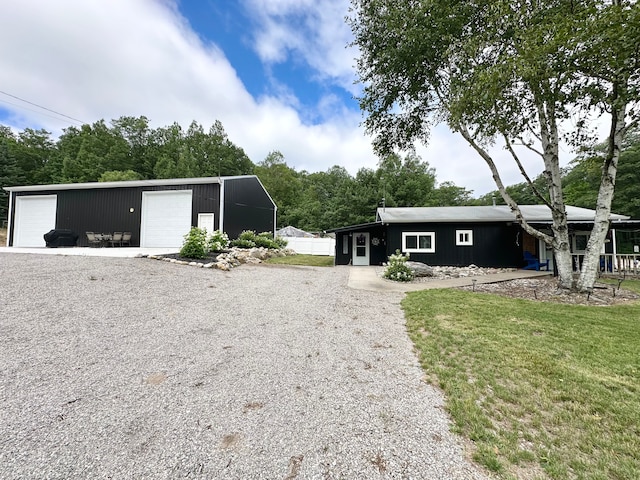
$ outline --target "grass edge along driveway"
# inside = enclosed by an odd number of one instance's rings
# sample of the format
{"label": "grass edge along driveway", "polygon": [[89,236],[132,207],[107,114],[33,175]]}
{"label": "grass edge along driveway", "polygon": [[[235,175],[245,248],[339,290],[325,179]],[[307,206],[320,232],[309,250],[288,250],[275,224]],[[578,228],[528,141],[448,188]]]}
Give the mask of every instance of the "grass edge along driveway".
{"label": "grass edge along driveway", "polygon": [[[408,294],[403,303],[409,334],[415,345],[428,381],[443,389],[456,432],[470,439],[475,447],[473,459],[502,478],[553,479],[627,479],[640,477],[640,303],[607,307],[576,306],[520,300],[495,295],[448,289],[422,291]],[[640,281],[626,281],[625,287],[640,290]]]}

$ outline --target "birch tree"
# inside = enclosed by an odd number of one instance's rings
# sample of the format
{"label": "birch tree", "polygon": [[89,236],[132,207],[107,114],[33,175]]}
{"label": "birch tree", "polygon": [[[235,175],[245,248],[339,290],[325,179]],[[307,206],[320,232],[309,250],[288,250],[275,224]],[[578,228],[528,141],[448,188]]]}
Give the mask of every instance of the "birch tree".
{"label": "birch tree", "polygon": [[[625,131],[638,120],[638,7],[635,1],[558,0],[540,1],[479,0],[473,1],[436,0],[352,0],[352,15],[349,19],[360,54],[356,68],[364,87],[360,103],[368,132],[375,134],[374,146],[381,155],[396,149],[410,149],[417,140],[428,141],[430,127],[445,121],[452,130],[460,134],[487,164],[500,193],[525,231],[552,246],[561,288],[589,291],[593,286],[601,248],[607,230],[621,141]],[[577,148],[595,140],[591,127],[595,120],[610,118],[609,151],[604,161],[593,230],[579,279],[574,281],[559,157],[561,141]],[[552,216],[551,235],[535,228],[524,219],[518,206],[505,189],[496,162],[488,148],[497,141],[502,143],[539,199],[549,207]],[[536,188],[518,153],[524,149],[539,155],[546,184],[546,195]]]}

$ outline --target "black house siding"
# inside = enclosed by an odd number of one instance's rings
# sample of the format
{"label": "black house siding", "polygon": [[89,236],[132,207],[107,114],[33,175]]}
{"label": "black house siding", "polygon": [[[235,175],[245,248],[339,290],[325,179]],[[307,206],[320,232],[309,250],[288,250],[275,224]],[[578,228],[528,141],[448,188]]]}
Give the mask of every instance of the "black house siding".
{"label": "black house siding", "polygon": [[[396,224],[388,225],[388,250],[392,252],[397,248],[402,250],[402,232],[435,232],[435,253],[410,253],[411,260],[437,266],[466,266],[472,264],[483,267],[520,267],[522,263],[521,231],[519,226],[500,223],[488,223],[476,224],[462,223],[458,224],[444,223],[436,224],[430,223],[426,224]],[[471,230],[473,234],[473,246],[456,246],[456,230]]]}
{"label": "black house siding", "polygon": [[[358,229],[341,231],[335,232],[336,238],[335,256],[334,265],[348,265],[352,259],[353,237],[357,232],[368,232],[370,235],[369,256],[370,254],[370,265],[380,265],[388,260],[387,246],[386,231],[386,227],[379,225],[369,225]],[[347,246],[347,253],[343,253],[345,242]],[[378,245],[372,244],[375,238],[377,241]]]}
{"label": "black house siding", "polygon": [[224,186],[224,230],[231,239],[237,238],[240,233],[245,230],[253,230],[257,233],[266,232],[275,232],[275,205],[256,177],[243,177],[225,179]]}

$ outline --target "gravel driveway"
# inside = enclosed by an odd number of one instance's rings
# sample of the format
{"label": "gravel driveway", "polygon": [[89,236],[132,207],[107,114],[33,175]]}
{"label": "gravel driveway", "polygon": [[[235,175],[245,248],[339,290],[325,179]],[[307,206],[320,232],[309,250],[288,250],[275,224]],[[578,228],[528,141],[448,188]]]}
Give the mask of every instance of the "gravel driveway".
{"label": "gravel driveway", "polygon": [[304,268],[245,265],[231,272],[201,269],[146,259],[132,259],[0,254],[0,479],[192,479],[364,479],[387,478],[441,479],[480,479],[488,477],[466,461],[461,441],[450,434],[441,393],[425,384],[408,338],[399,304],[403,294],[359,291],[346,288],[349,268]]}

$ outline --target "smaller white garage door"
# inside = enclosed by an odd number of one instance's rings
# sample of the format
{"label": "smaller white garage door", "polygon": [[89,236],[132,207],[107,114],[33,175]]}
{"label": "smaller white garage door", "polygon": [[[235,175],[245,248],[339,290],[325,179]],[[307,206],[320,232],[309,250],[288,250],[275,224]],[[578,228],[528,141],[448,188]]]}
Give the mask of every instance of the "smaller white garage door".
{"label": "smaller white garage door", "polygon": [[46,243],[43,237],[46,233],[55,228],[57,203],[57,195],[35,195],[33,196],[20,196],[16,197],[15,219],[14,238],[13,245],[17,247],[45,247]]}
{"label": "smaller white garage door", "polygon": [[184,240],[184,235],[188,233],[191,227],[192,205],[192,190],[180,190],[178,191],[144,192],[142,198],[141,225],[141,246],[149,248],[156,247],[173,247],[180,248]]}

